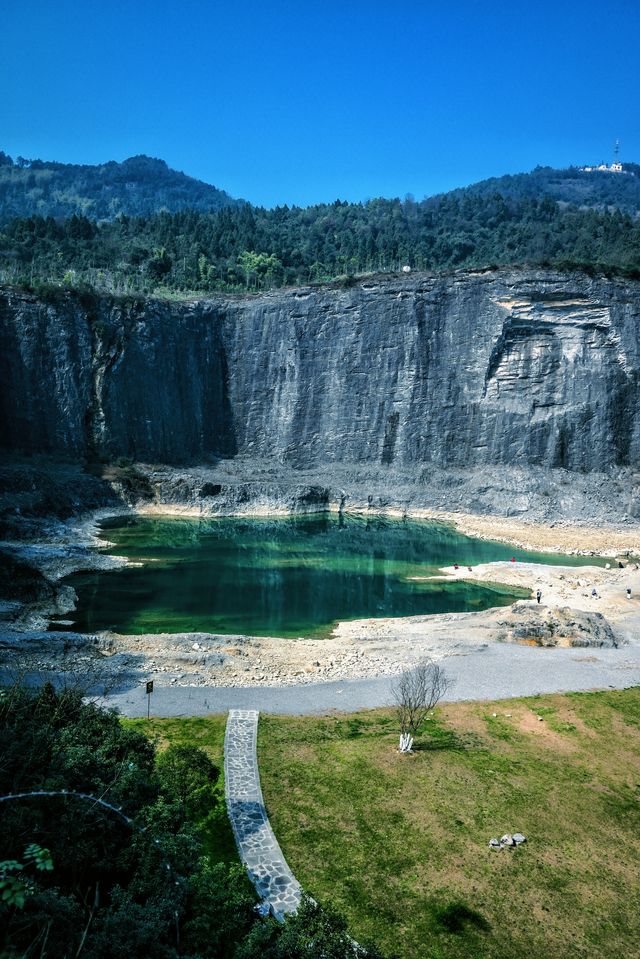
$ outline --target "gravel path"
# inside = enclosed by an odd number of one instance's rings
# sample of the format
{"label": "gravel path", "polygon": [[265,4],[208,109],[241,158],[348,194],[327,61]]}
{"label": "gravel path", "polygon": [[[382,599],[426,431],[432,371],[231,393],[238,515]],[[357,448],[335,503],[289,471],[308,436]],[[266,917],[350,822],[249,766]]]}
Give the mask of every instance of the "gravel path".
{"label": "gravel path", "polygon": [[[640,684],[640,647],[636,645],[613,649],[548,649],[499,644],[442,659],[442,663],[456,683],[446,696],[449,701],[464,700],[497,699],[551,692],[561,692],[608,688],[624,688]],[[257,709],[263,712],[281,714],[318,714],[333,710],[352,711],[385,705],[390,703],[390,678],[321,683],[301,686],[240,688],[230,687],[195,687],[163,686],[156,682],[151,704],[152,715],[160,717],[202,715],[225,712],[231,709]],[[116,707],[126,716],[146,716],[147,706],[144,685],[136,685],[109,695],[106,704]]]}

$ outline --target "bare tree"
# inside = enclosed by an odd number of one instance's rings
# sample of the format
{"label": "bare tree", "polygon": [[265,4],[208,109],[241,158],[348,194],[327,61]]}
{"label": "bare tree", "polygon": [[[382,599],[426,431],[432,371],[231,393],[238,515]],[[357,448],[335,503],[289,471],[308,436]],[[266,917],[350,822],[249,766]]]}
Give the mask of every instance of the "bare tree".
{"label": "bare tree", "polygon": [[392,693],[400,725],[400,752],[411,752],[413,738],[430,710],[432,710],[453,683],[440,665],[430,660],[420,660],[415,667],[403,671],[392,684]]}

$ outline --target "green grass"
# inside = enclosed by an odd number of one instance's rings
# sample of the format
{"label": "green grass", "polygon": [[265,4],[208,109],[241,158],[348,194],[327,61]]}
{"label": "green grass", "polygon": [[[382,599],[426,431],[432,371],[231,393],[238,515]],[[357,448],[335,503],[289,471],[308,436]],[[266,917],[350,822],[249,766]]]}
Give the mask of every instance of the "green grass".
{"label": "green grass", "polygon": [[[391,711],[377,710],[350,716],[302,717],[260,717],[259,760],[265,801],[279,842],[299,881],[319,902],[333,901],[347,916],[355,939],[373,938],[384,949],[406,959],[612,959],[635,954],[640,928],[640,689],[615,692],[543,696],[492,703],[451,704],[441,708],[425,723],[412,757],[398,754],[396,724]],[[224,717],[154,721],[149,726],[161,742],[196,742],[221,764]],[[491,851],[487,841],[506,832],[523,831],[529,841],[518,849]],[[136,728],[150,728],[142,719]]]}
{"label": "green grass", "polygon": [[198,823],[207,853],[213,862],[237,863],[239,861],[233,835],[228,818],[224,798],[223,750],[226,716],[217,715],[208,717],[196,717],[173,719],[135,719],[123,720],[129,727],[143,733],[156,742],[159,749],[165,748],[169,745],[191,744],[200,747],[220,769],[220,778],[215,787],[219,801],[215,809],[204,819]]}

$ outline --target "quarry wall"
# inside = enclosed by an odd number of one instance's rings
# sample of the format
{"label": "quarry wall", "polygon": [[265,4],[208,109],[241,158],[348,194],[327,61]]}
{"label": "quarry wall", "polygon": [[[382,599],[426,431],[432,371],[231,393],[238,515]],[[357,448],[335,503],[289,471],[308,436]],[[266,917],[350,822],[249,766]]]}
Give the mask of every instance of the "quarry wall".
{"label": "quarry wall", "polygon": [[347,463],[389,468],[510,466],[561,468],[582,473],[637,465],[640,452],[640,283],[544,270],[497,270],[432,276],[376,277],[355,280],[350,287],[301,288],[242,297],[224,296],[184,303],[153,300],[130,303],[63,293],[48,300],[9,290],[0,290],[0,447],[20,453],[46,453],[80,459],[128,457],[145,462],[176,464],[242,456],[270,459],[296,469]]}

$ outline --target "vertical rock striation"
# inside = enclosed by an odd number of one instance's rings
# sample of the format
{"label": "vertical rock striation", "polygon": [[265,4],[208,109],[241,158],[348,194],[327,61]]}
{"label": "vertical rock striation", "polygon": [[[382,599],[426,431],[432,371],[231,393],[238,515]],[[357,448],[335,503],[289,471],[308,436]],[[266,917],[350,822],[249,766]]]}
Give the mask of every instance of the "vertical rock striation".
{"label": "vertical rock striation", "polygon": [[640,284],[539,270],[500,271],[360,280],[351,287],[289,290],[250,297],[225,297],[179,305],[154,301],[125,305],[109,299],[82,301],[69,293],[49,302],[7,290],[0,294],[0,446],[10,450],[176,463],[239,455],[272,460],[299,469],[343,463],[405,468],[428,464],[454,468],[492,465],[558,467],[579,472],[637,465],[640,451]]}

